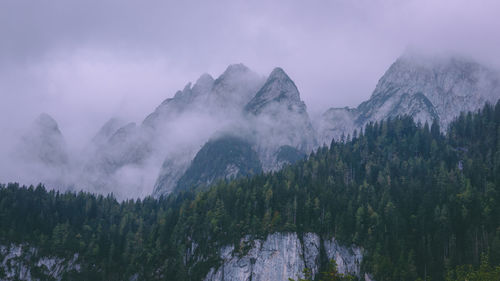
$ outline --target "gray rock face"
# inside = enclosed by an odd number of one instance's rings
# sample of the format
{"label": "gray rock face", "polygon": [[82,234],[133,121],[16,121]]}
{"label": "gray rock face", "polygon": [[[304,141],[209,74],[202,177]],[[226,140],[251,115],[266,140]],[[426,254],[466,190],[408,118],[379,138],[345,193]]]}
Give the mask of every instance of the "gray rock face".
{"label": "gray rock face", "polygon": [[495,103],[500,97],[500,74],[475,62],[459,58],[435,58],[412,54],[405,54],[393,64],[379,81],[370,99],[360,104],[356,109],[329,109],[318,123],[320,138],[322,142],[329,143],[332,137],[338,138],[342,133],[346,134],[363,127],[366,123],[395,117],[399,115],[410,115],[417,121],[422,123],[437,120],[444,131],[450,122],[463,111],[473,111],[482,107],[486,102]]}
{"label": "gray rock face", "polygon": [[115,118],[112,118],[106,122],[92,139],[91,143],[95,146],[97,146],[102,145],[110,139],[113,135],[115,133],[121,128],[125,125],[126,125],[125,122],[119,119]]}
{"label": "gray rock face", "polygon": [[[8,246],[0,245],[0,271],[5,273],[1,280],[63,280],[63,274],[73,271],[76,272],[80,271],[80,266],[78,263],[78,254],[75,254],[72,259],[69,260],[57,257],[43,256],[39,256],[37,249],[26,245],[16,245],[12,244]],[[40,279],[33,276],[32,272],[36,272],[36,276],[40,276]]]}
{"label": "gray rock face", "polygon": [[56,121],[48,114],[43,113],[37,118],[28,132],[23,138],[20,150],[24,156],[32,161],[37,161],[49,166],[60,166],[68,164],[68,158],[65,141]]}
{"label": "gray rock face", "polygon": [[356,110],[346,107],[344,108],[332,108],[328,110],[322,115],[317,124],[318,136],[319,141],[321,145],[329,145],[334,138],[338,141],[342,135],[346,136],[349,134],[351,134],[356,127],[355,123],[355,119],[357,114]]}
{"label": "gray rock face", "polygon": [[[214,80],[207,74],[201,76],[192,88],[189,83],[183,91],[159,107],[144,121],[145,125],[162,123],[163,128],[155,124],[157,139],[164,140],[173,128],[179,130],[181,134],[191,132],[180,144],[175,146],[175,152],[168,148],[162,153],[165,157],[154,187],[154,195],[158,196],[172,192],[177,185],[178,181],[187,170],[196,154],[204,144],[218,132],[225,131],[238,135],[238,131],[246,131],[245,124],[242,114],[244,105],[248,103],[254,94],[262,85],[263,79],[245,66],[241,64],[236,64],[228,67],[224,73]],[[185,124],[181,128],[176,124]]]}
{"label": "gray rock face", "polygon": [[348,248],[340,246],[336,241],[334,237],[332,239],[324,241],[324,245],[327,256],[329,260],[334,259],[337,264],[337,268],[340,273],[350,273],[360,277],[360,268],[361,262],[363,257],[361,248],[355,247]]}
{"label": "gray rock face", "polygon": [[277,170],[282,166],[278,163],[277,154],[280,147],[285,146],[291,146],[305,153],[309,153],[317,145],[316,135],[307,112],[305,104],[300,98],[300,94],[295,84],[281,68],[276,68],[272,72],[262,87],[256,94],[254,98],[245,106],[245,110],[255,132],[257,143],[257,150],[265,171]]}
{"label": "gray rock face", "polygon": [[47,114],[41,114],[33,123],[15,145],[10,153],[10,165],[16,169],[10,172],[13,174],[20,173],[20,179],[18,180],[30,184],[35,184],[42,182],[49,185],[54,188],[65,190],[72,181],[67,176],[71,165],[65,140],[55,120]]}
{"label": "gray rock face", "polygon": [[155,197],[159,197],[163,195],[167,195],[173,191],[178,185],[179,180],[186,172],[190,166],[192,160],[195,156],[195,152],[191,151],[188,153],[184,152],[179,154],[170,154],[166,156],[161,168],[158,176],[156,180],[154,189],[153,193]]}
{"label": "gray rock face", "polygon": [[333,239],[325,242],[321,244],[319,236],[313,233],[308,233],[304,235],[303,240],[299,239],[296,233],[276,233],[268,236],[265,240],[248,240],[248,238],[243,239],[241,243],[251,243],[252,246],[247,253],[236,253],[233,246],[228,246],[220,248],[220,257],[223,263],[217,268],[212,268],[204,280],[209,281],[238,280],[244,281],[287,280],[290,278],[298,279],[303,277],[303,270],[306,266],[315,274],[319,273],[320,253],[320,248],[323,246],[329,258],[333,258],[337,261],[339,272],[360,275],[360,266],[362,259],[362,250],[354,246],[350,248],[341,246]]}
{"label": "gray rock face", "polygon": [[263,81],[262,77],[261,77],[242,64],[237,64],[233,65],[230,65],[224,73],[220,77],[215,80],[212,91],[210,92],[209,99],[210,108],[218,110],[221,109],[233,111],[232,114],[240,114],[243,107],[253,98],[255,94],[262,85]]}
{"label": "gray rock face", "polygon": [[358,107],[359,112],[358,123],[364,123],[394,116],[403,113],[422,118],[418,121],[433,121],[427,118],[437,118],[444,129],[461,111],[473,111],[483,106],[485,102],[495,102],[500,96],[500,76],[495,72],[474,62],[459,58],[431,58],[408,54],[399,58],[389,69],[380,80],[372,95],[371,99]]}

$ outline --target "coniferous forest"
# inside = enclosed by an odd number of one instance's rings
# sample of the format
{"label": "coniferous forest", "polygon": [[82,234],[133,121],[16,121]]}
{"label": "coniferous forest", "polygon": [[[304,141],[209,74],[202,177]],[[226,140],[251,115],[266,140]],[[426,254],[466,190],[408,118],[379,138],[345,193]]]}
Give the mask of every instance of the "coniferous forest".
{"label": "coniferous forest", "polygon": [[[218,264],[217,251],[220,246],[233,243],[238,248],[240,239],[248,234],[258,239],[275,232],[315,232],[326,238],[334,237],[344,245],[356,244],[366,249],[361,271],[371,273],[376,280],[499,280],[500,270],[500,101],[495,105],[487,105],[478,112],[461,114],[444,133],[437,124],[416,124],[409,116],[367,124],[363,131],[332,142],[330,146],[320,148],[308,157],[278,172],[230,181],[222,181],[210,187],[178,192],[158,199],[150,197],[119,202],[112,195],[104,196],[85,193],[62,193],[39,186],[24,187],[14,183],[0,186],[0,245],[19,244],[36,247],[41,254],[71,257],[78,252],[81,265],[80,272],[66,272],[66,280],[125,280],[136,274],[139,280],[202,280],[209,268]],[[193,242],[197,243],[196,259],[186,259],[186,250]]]}

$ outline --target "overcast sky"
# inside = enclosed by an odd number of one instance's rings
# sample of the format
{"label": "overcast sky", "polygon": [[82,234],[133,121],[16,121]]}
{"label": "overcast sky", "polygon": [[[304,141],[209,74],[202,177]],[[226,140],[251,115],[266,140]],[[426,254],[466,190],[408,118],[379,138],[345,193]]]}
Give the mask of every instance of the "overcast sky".
{"label": "overcast sky", "polygon": [[377,81],[394,60],[408,47],[446,54],[457,53],[473,57],[495,67],[500,66],[500,1],[446,1],[426,0],[404,1],[400,0],[292,1],[120,1],[87,0],[83,1],[58,0],[44,1],[0,0],[0,7],[0,125],[3,133],[25,125],[42,111],[55,117],[68,140],[86,139],[114,114],[138,123],[162,101],[205,72],[218,77],[230,63],[243,63],[265,76],[276,66],[282,66],[296,83],[310,111],[319,112],[333,106],[355,106],[369,97]]}

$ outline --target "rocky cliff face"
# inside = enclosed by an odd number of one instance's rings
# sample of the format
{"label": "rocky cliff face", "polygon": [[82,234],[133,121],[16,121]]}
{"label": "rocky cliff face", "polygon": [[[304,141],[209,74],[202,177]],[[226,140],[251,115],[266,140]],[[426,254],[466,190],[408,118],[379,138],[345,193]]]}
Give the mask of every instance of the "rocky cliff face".
{"label": "rocky cliff face", "polygon": [[421,121],[432,121],[427,118],[437,118],[444,129],[461,111],[473,111],[483,106],[485,102],[494,103],[500,96],[500,76],[495,72],[475,62],[459,58],[431,58],[408,54],[399,58],[388,70],[380,80],[375,89],[370,100],[361,104],[358,108],[360,115],[357,120],[358,124],[390,117],[404,113],[417,117]]}
{"label": "rocky cliff face", "polygon": [[78,254],[75,254],[71,260],[53,256],[40,256],[36,248],[30,247],[26,245],[18,245],[12,244],[8,246],[0,245],[0,280],[8,281],[9,280],[63,280],[64,275],[71,273],[78,273],[80,266],[78,263]]}
{"label": "rocky cliff face", "polygon": [[300,98],[299,92],[295,84],[281,68],[276,68],[271,73],[265,83],[255,96],[245,107],[245,111],[255,133],[257,150],[265,171],[278,170],[281,166],[277,158],[277,154],[281,146],[288,146],[293,147],[304,153],[309,153],[316,145],[316,135],[307,112],[305,104]]}
{"label": "rocky cliff face", "polygon": [[362,249],[354,246],[350,247],[345,247],[338,244],[335,239],[321,241],[320,237],[313,233],[306,233],[301,240],[296,233],[276,233],[268,236],[265,240],[249,240],[249,238],[242,239],[241,243],[250,245],[250,249],[245,253],[239,253],[234,250],[234,246],[225,246],[220,249],[220,257],[223,263],[217,268],[212,268],[205,278],[205,281],[239,280],[244,281],[251,280],[255,281],[274,280],[283,280],[303,278],[303,269],[307,267],[311,270],[314,275],[319,272],[321,250],[325,251],[328,259],[335,259],[340,273],[349,273],[357,276],[361,276],[360,266],[362,259]]}
{"label": "rocky cliff face", "polygon": [[[233,245],[221,247],[218,252],[220,259],[220,265],[210,269],[204,279],[206,281],[221,281],[225,280],[238,281],[244,281],[287,280],[291,278],[297,279],[303,277],[303,268],[309,268],[314,275],[319,273],[322,253],[326,254],[325,259],[335,259],[338,271],[342,273],[348,273],[369,280],[370,275],[361,272],[360,266],[363,258],[363,250],[357,246],[346,247],[339,244],[334,238],[327,240],[321,240],[317,234],[307,233],[300,237],[295,233],[276,233],[267,236],[264,240],[246,237],[241,240],[240,244],[244,245],[246,250],[235,250]],[[66,280],[72,276],[77,277],[81,267],[89,265],[81,263],[76,253],[72,258],[62,258],[54,256],[41,256],[36,248],[25,245],[12,245],[6,246],[0,245],[0,280]],[[195,256],[197,244],[193,243],[186,253],[186,260],[193,261],[201,261],[204,259]],[[129,280],[137,280],[137,276],[133,274]]]}
{"label": "rocky cliff face", "polygon": [[361,129],[366,123],[395,117],[399,115],[409,115],[419,122],[431,122],[437,119],[442,129],[446,129],[449,123],[463,111],[474,111],[483,106],[486,102],[495,103],[500,97],[500,75],[496,72],[473,61],[460,58],[434,58],[411,54],[405,54],[394,63],[390,67],[379,81],[370,99],[360,104],[356,109],[331,109],[324,114],[317,126],[319,128],[322,142],[326,142],[333,137],[337,138],[342,134],[352,133],[353,129]]}

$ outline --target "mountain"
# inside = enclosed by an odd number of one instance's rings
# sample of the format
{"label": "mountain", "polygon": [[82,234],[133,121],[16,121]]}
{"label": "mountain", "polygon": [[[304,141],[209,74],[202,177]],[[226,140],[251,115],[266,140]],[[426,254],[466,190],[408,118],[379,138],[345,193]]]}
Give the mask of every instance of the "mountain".
{"label": "mountain", "polygon": [[[500,101],[495,105],[486,105],[476,112],[462,113],[451,125],[445,134],[433,126],[420,126],[407,116],[367,124],[361,133],[349,140],[333,142],[327,147],[321,147],[306,159],[279,171],[228,181],[219,181],[209,188],[176,192],[156,199],[150,196],[143,199],[118,201],[113,197],[80,192],[61,193],[47,190],[41,185],[28,187],[15,184],[0,185],[0,280],[36,279],[49,280],[201,280],[213,281],[234,280],[323,280],[325,271],[330,278],[345,273],[352,275],[348,280],[498,280],[500,267]],[[201,162],[211,160],[202,154],[230,146],[232,152],[214,153],[216,172],[224,170],[225,159],[240,158],[249,147],[244,140],[220,135],[200,151]],[[210,164],[198,166],[203,170],[211,169]]]}
{"label": "mountain", "polygon": [[98,146],[103,144],[109,140],[115,132],[116,132],[126,124],[123,120],[116,118],[112,118],[106,122],[92,139],[91,144]]}
{"label": "mountain", "polygon": [[355,121],[357,114],[357,110],[346,107],[343,108],[331,108],[326,111],[317,122],[316,125],[318,133],[318,138],[322,145],[323,144],[329,145],[333,138],[339,139],[342,135],[346,136],[351,133],[356,127]]}
{"label": "mountain", "polygon": [[[500,96],[500,79],[498,73],[473,61],[457,57],[439,58],[406,53],[395,61],[379,80],[370,98],[355,108],[331,108],[313,123],[296,85],[283,69],[276,68],[266,77],[260,76],[242,64],[229,65],[222,74],[215,78],[208,74],[201,75],[194,84],[189,83],[172,97],[166,99],[139,123],[111,119],[99,130],[83,153],[73,153],[69,156],[61,133],[55,121],[49,116],[40,117],[23,145],[28,149],[17,149],[26,152],[19,161],[59,169],[64,168],[69,185],[77,184],[87,190],[102,193],[112,192],[119,198],[148,195],[152,193],[156,196],[168,194],[177,188],[182,177],[182,189],[188,188],[190,184],[210,183],[227,177],[231,173],[216,169],[200,169],[197,156],[203,148],[212,147],[221,135],[230,135],[244,140],[249,151],[255,151],[263,172],[276,171],[305,157],[321,145],[330,144],[333,138],[346,140],[355,130],[359,131],[368,123],[407,114],[422,123],[437,120],[444,131],[451,120],[462,111],[472,111],[478,109],[486,102],[495,102]],[[222,168],[239,167],[245,170],[237,158],[222,157],[228,161],[219,163]],[[63,177],[59,173],[44,173],[43,179],[50,178],[58,180]],[[236,178],[247,173],[235,173]],[[209,157],[218,158],[212,152]]]}
{"label": "mountain", "polygon": [[204,74],[198,79],[194,85],[188,83],[182,91],[178,91],[173,98],[166,99],[159,107],[144,120],[143,125],[150,127],[155,128],[166,122],[173,118],[178,118],[180,114],[189,112],[219,114],[225,117],[232,115],[238,115],[245,104],[252,98],[254,94],[262,84],[262,78],[243,64],[228,65],[226,70],[215,80],[208,74]]}
{"label": "mountain", "polygon": [[261,164],[256,152],[252,148],[250,144],[245,140],[238,137],[230,136],[224,136],[211,140],[204,145],[196,155],[191,164],[184,174],[179,179],[176,189],[181,190],[196,186],[207,186],[219,179],[229,180],[245,176],[250,176],[258,174],[262,172]]}
{"label": "mountain", "polygon": [[[182,153],[176,152],[169,152],[162,165],[154,190],[154,196],[167,194],[175,189],[179,182],[181,189],[202,183],[206,184],[221,179],[225,179],[231,174],[236,177],[247,175],[246,169],[250,169],[254,172],[277,170],[312,151],[316,144],[316,137],[304,103],[295,84],[281,68],[274,69],[263,83],[262,79],[242,64],[229,66],[225,72],[214,81],[212,88],[207,95],[194,94],[202,101],[196,109],[196,116],[203,116],[210,120],[215,118],[217,124],[212,125],[213,131],[206,131],[208,138],[194,138],[192,139],[207,141],[222,132],[235,136],[231,141],[225,140],[224,144],[230,145],[225,151],[221,144],[221,139],[217,142],[210,141],[200,150],[194,145],[188,147],[184,144],[185,149],[181,149]],[[217,163],[222,170],[212,167],[200,167],[200,161],[207,165],[208,157],[215,159],[223,158],[225,162]],[[224,153],[228,153],[230,148],[246,151],[243,156],[233,157],[226,157]],[[185,89],[179,96],[191,96],[193,91]],[[237,139],[245,139],[244,143],[239,142],[237,148],[232,146]],[[228,171],[228,166],[239,171],[235,173]],[[243,166],[240,158],[250,162]],[[254,159],[253,150],[257,153],[258,159]],[[211,153],[205,154],[205,149]],[[186,100],[195,100],[193,97]]]}
{"label": "mountain", "polygon": [[22,137],[21,153],[32,161],[38,162],[45,165],[52,166],[60,166],[68,164],[68,157],[66,145],[64,138],[59,128],[57,123],[50,115],[43,113],[36,119],[27,133]]}
{"label": "mountain", "polygon": [[56,189],[65,190],[73,186],[74,182],[69,172],[72,168],[72,162],[65,139],[56,121],[50,115],[43,113],[38,116],[20,137],[13,147],[9,155],[9,166],[5,168],[13,178],[18,178],[24,182],[34,184],[41,182],[45,183]]}
{"label": "mountain", "polygon": [[277,154],[282,146],[289,146],[295,148],[303,153],[309,153],[316,145],[316,135],[307,112],[306,105],[300,98],[300,94],[295,84],[285,72],[280,68],[275,68],[271,73],[261,89],[256,93],[254,97],[245,107],[246,115],[252,125],[253,132],[256,136],[257,150],[265,171],[277,170],[282,167],[278,163]]}
{"label": "mountain", "polygon": [[379,81],[369,100],[362,103],[356,108],[330,109],[322,117],[317,126],[320,130],[320,141],[328,144],[332,137],[340,137],[343,133],[347,135],[352,133],[354,129],[359,129],[369,122],[377,121],[402,115],[412,116],[415,120],[423,123],[438,120],[441,128],[446,129],[448,125],[460,112],[477,110],[487,102],[494,103],[500,98],[500,74],[471,60],[455,57],[439,58],[407,53],[394,62]]}

